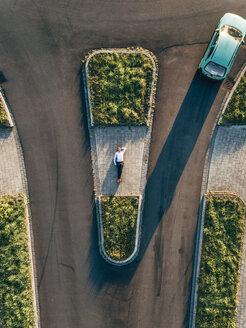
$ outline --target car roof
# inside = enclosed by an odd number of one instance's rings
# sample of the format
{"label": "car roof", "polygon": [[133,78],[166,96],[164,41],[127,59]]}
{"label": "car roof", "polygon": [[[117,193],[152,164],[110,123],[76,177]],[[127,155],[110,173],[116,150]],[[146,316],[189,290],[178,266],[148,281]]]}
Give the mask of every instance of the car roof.
{"label": "car roof", "polygon": [[214,52],[211,58],[211,60],[223,66],[227,67],[233,57],[234,53],[237,49],[239,47],[240,43],[239,41],[225,34],[224,34],[220,36],[218,43]]}
{"label": "car roof", "polygon": [[232,26],[236,28],[241,31],[244,37],[245,37],[246,31],[246,20],[240,16],[235,14],[227,13],[221,18],[221,19],[218,26],[219,27],[223,25],[227,25]]}

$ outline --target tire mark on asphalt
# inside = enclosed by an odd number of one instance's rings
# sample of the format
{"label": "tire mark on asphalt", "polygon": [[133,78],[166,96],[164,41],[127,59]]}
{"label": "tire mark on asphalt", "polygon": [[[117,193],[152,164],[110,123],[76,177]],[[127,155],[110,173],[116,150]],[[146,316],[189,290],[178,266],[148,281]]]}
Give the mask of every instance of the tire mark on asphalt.
{"label": "tire mark on asphalt", "polygon": [[73,266],[62,262],[62,258],[61,261],[59,264],[62,266],[70,269],[74,272],[75,272],[75,270]]}
{"label": "tire mark on asphalt", "polygon": [[185,46],[202,45],[206,45],[211,41],[202,41],[200,42],[183,43],[173,44],[169,46],[167,46],[165,47],[160,49],[160,50],[156,52],[156,55],[158,55],[167,50],[172,49],[170,48],[181,47]]}
{"label": "tire mark on asphalt", "polygon": [[155,284],[155,294],[156,296],[160,296],[161,295],[162,279],[163,274],[162,265],[162,261],[159,260],[163,258],[163,247],[162,232],[163,220],[161,220],[159,225],[157,234],[155,238],[155,242],[153,247],[155,255],[155,261],[154,270],[155,280],[154,278]]}
{"label": "tire mark on asphalt", "polygon": [[53,239],[54,227],[56,219],[57,208],[58,196],[58,175],[59,175],[58,157],[57,150],[56,153],[56,177],[55,200],[53,213],[53,217],[51,226],[50,239],[49,237],[48,247],[44,262],[43,267],[41,271],[40,278],[40,280],[38,284],[38,290],[39,292],[40,288],[44,275],[47,264],[48,257],[50,252],[51,244],[51,243]]}

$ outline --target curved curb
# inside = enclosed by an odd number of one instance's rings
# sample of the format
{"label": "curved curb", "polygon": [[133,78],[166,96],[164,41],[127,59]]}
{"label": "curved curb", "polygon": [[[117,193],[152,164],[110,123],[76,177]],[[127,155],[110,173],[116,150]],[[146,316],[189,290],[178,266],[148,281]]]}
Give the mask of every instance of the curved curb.
{"label": "curved curb", "polygon": [[[104,247],[104,235],[103,231],[104,231],[103,227],[101,209],[101,198],[102,196],[97,197],[96,202],[97,209],[98,227],[98,228],[99,250],[102,257],[109,263],[118,266],[122,266],[131,263],[137,256],[139,252],[140,240],[141,230],[142,212],[142,195],[127,195],[123,197],[137,197],[139,198],[138,209],[138,213],[136,225],[136,230],[135,245],[134,250],[130,256],[126,259],[121,261],[117,261],[110,258],[107,254]],[[122,197],[122,195],[121,195],[117,197]]]}
{"label": "curved curb", "polygon": [[[157,60],[153,54],[147,50],[140,48],[129,48],[125,49],[123,48],[117,49],[110,48],[108,49],[101,49],[92,51],[85,59],[85,63],[82,68],[82,75],[84,83],[84,89],[89,131],[91,147],[92,165],[93,170],[94,190],[96,201],[96,206],[98,229],[98,240],[100,253],[104,260],[113,265],[118,266],[123,266],[132,262],[138,255],[140,247],[141,225],[143,213],[143,203],[144,205],[146,179],[150,145],[154,110],[155,104],[155,95],[157,86],[158,70],[158,65]],[[139,197],[139,202],[137,223],[136,230],[135,247],[133,252],[130,257],[122,261],[116,261],[112,259],[107,255],[103,245],[104,238],[103,235],[103,229],[101,213],[101,194],[97,192],[101,188],[98,188],[99,182],[96,172],[98,172],[97,168],[96,151],[94,155],[93,149],[96,148],[95,134],[93,129],[94,125],[91,105],[88,72],[88,64],[91,57],[99,53],[140,53],[145,55],[151,59],[154,68],[150,97],[147,126],[148,132],[144,141],[144,154],[142,159],[140,189],[143,193],[135,196]],[[143,179],[143,173],[145,169],[146,173]],[[126,195],[129,196],[134,196],[134,195]],[[122,195],[116,195],[120,197]]]}
{"label": "curved curb", "polygon": [[10,123],[9,127],[12,128],[14,127],[14,123],[10,113],[10,111],[6,101],[5,98],[2,88],[0,88],[0,98],[3,104],[7,117],[9,121],[9,125]]}
{"label": "curved curb", "polygon": [[143,54],[150,58],[154,68],[152,78],[152,83],[150,97],[150,102],[148,116],[147,126],[149,127],[151,123],[151,113],[152,109],[154,109],[155,100],[155,96],[157,77],[157,69],[158,71],[157,61],[152,53],[144,49],[140,48],[133,49],[127,48],[128,49],[120,48],[116,49],[112,48],[107,48],[109,49],[103,49],[95,50],[90,53],[86,59],[85,66],[86,78],[86,82],[88,97],[89,114],[91,127],[93,127],[94,123],[92,111],[92,107],[90,99],[90,91],[89,82],[88,75],[89,77],[88,67],[90,59],[95,55],[101,53],[123,53],[127,54],[128,53]]}
{"label": "curved curb", "polygon": [[223,115],[228,105],[228,104],[232,97],[234,93],[234,92],[238,85],[243,75],[245,74],[246,70],[246,63],[245,63],[237,75],[235,79],[236,81],[232,89],[229,93],[225,98],[225,100],[222,105],[222,109],[217,125],[222,126],[242,125],[244,124],[232,123],[220,123],[223,117]]}

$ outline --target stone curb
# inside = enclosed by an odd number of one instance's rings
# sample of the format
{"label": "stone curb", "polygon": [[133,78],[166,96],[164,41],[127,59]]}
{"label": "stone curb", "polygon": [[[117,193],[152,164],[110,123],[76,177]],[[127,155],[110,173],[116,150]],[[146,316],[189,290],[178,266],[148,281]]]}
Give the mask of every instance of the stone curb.
{"label": "stone curb", "polygon": [[[150,141],[151,143],[151,136],[153,119],[153,114],[155,102],[155,94],[156,90],[158,73],[157,72],[158,68],[157,63],[148,51],[141,48],[133,49],[113,49],[102,49],[93,51],[87,58],[85,64],[82,69],[82,73],[84,84],[84,90],[88,123],[88,127],[90,138],[92,163],[94,183],[94,192],[96,200],[96,208],[98,227],[98,233],[99,251],[103,258],[109,263],[118,266],[122,266],[128,264],[134,260],[138,255],[140,246],[141,226],[143,211],[143,206],[145,197],[145,193],[144,191],[146,183],[146,179],[148,164]],[[91,106],[88,76],[88,67],[89,59],[94,55],[100,53],[108,53],[106,52],[129,53],[141,53],[147,55],[151,60],[154,66],[153,77],[150,99],[150,109],[149,109],[147,126],[148,132],[144,141],[144,155],[142,161],[140,188],[142,191],[142,195],[139,195],[139,204],[135,247],[134,251],[129,258],[123,261],[117,261],[113,260],[107,255],[103,246],[103,229],[101,215],[101,207],[100,200],[101,196],[100,189],[100,182],[97,174],[98,170],[97,165],[97,156],[95,136]]]}
{"label": "stone curb", "polygon": [[[101,218],[102,217],[101,210],[101,198],[102,196],[99,196],[96,201],[97,211],[98,232],[99,246],[100,253],[103,258],[109,263],[118,266],[122,266],[131,263],[137,256],[139,252],[140,240],[141,230],[142,212],[142,208],[143,204],[141,195],[125,195],[125,197],[138,197],[139,199],[138,209],[138,213],[136,225],[136,230],[135,245],[133,253],[125,260],[121,261],[117,261],[110,258],[107,254],[104,247],[104,243],[103,224]],[[117,197],[121,197],[124,195],[119,195],[121,196],[115,196]],[[108,197],[104,194],[103,197]]]}
{"label": "stone curb", "polygon": [[153,57],[152,53],[151,55],[147,50],[140,49],[142,48],[131,49],[117,48],[119,49],[109,48],[107,49],[101,49],[93,51],[90,53],[86,60],[85,67],[86,77],[86,81],[88,97],[89,114],[90,120],[90,124],[93,128],[94,124],[92,110],[92,108],[90,98],[90,93],[89,82],[88,75],[89,77],[88,68],[89,62],[91,58],[92,57],[97,54],[102,53],[136,53],[143,54],[150,58],[152,62],[154,68],[153,75],[153,79],[151,88],[150,99],[150,109],[149,107],[147,126],[151,125],[150,124],[151,118],[151,112],[153,108],[154,104],[156,80],[157,78],[157,64]]}
{"label": "stone curb", "polygon": [[28,240],[28,247],[30,260],[31,274],[31,283],[33,295],[34,321],[35,319],[35,328],[41,328],[40,317],[39,301],[38,300],[37,281],[36,272],[35,267],[36,269],[35,262],[35,258],[33,248],[33,233],[31,223],[31,214],[29,201],[26,195],[24,193],[23,195],[25,206],[25,215],[27,232]]}
{"label": "stone curb", "polygon": [[9,108],[5,99],[5,98],[2,88],[0,90],[0,98],[2,102],[7,116],[9,121],[10,127],[11,128],[13,128],[14,124],[13,120],[11,116]]}
{"label": "stone curb", "polygon": [[204,195],[200,204],[199,209],[198,217],[197,230],[195,240],[195,246],[196,244],[194,255],[194,266],[192,279],[191,298],[190,306],[189,321],[189,328],[195,328],[196,311],[197,305],[197,297],[198,285],[197,280],[199,276],[200,268],[201,255],[202,251],[203,231],[205,217],[206,201],[206,195]]}
{"label": "stone curb", "polygon": [[16,127],[15,125],[13,131],[18,155],[19,160],[22,179],[22,183],[25,189],[25,193],[21,193],[24,198],[25,204],[25,215],[27,227],[28,243],[31,271],[31,282],[33,294],[33,301],[35,320],[35,328],[41,328],[40,314],[39,299],[37,285],[37,276],[36,269],[35,252],[33,239],[32,222],[31,212],[29,200],[29,196],[28,185],[25,168],[23,152],[20,138]]}
{"label": "stone curb", "polygon": [[236,125],[240,125],[242,124],[228,123],[220,123],[221,119],[222,121],[223,113],[224,113],[226,109],[228,104],[232,97],[234,92],[238,85],[242,77],[246,71],[246,63],[245,63],[239,72],[235,79],[236,81],[232,89],[227,95],[225,98],[224,103],[223,101],[221,113],[217,124],[220,125],[227,126]]}
{"label": "stone curb", "polygon": [[[198,221],[198,225],[196,237],[196,244],[194,264],[194,271],[192,279],[192,285],[191,302],[190,309],[191,307],[189,318],[189,328],[195,328],[196,313],[197,307],[197,302],[198,294],[197,296],[198,288],[198,279],[200,271],[200,265],[202,252],[203,232],[205,217],[206,204],[208,195],[221,196],[231,196],[240,199],[244,205],[246,210],[246,204],[244,200],[237,193],[225,190],[226,191],[210,191],[204,194],[202,200],[201,204],[199,208]],[[240,276],[240,271],[239,274]]]}

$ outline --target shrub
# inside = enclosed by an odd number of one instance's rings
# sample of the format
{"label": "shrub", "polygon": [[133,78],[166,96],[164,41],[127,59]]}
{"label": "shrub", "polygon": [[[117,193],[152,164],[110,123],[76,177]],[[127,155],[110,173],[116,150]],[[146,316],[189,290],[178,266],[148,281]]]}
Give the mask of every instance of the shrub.
{"label": "shrub", "polygon": [[236,301],[239,283],[239,274],[242,244],[243,240],[244,223],[245,209],[243,204],[238,198],[227,196],[214,196],[210,195],[207,199],[203,237],[202,254],[201,259],[200,272],[198,282],[198,297],[196,321],[196,328],[223,328],[227,327],[234,328],[236,319]]}
{"label": "shrub", "polygon": [[225,111],[222,116],[223,118],[221,123],[234,123],[245,124],[246,122],[246,73],[241,79],[231,98]]}
{"label": "shrub", "polygon": [[9,121],[6,114],[4,107],[1,100],[0,101],[0,127],[10,127]]}
{"label": "shrub", "polygon": [[0,326],[6,328],[30,328],[34,327],[34,317],[32,295],[30,272],[30,264],[24,210],[24,202],[22,197],[7,196],[0,199]]}
{"label": "shrub", "polygon": [[102,212],[102,216],[104,239],[104,247],[107,254],[111,259],[118,260],[122,260],[126,259],[133,253],[135,245],[136,229],[136,224],[138,213],[138,205],[139,201],[138,197],[112,196],[108,197],[102,197],[101,200]]}
{"label": "shrub", "polygon": [[154,68],[151,60],[147,55],[139,53],[118,53],[99,53],[92,56],[89,61],[88,68],[89,82],[92,112],[95,125],[143,125],[147,123],[150,103],[150,96],[153,78],[153,72]]}

